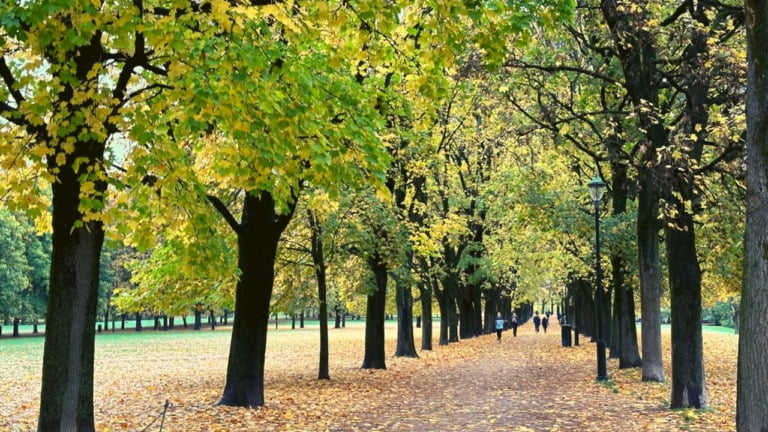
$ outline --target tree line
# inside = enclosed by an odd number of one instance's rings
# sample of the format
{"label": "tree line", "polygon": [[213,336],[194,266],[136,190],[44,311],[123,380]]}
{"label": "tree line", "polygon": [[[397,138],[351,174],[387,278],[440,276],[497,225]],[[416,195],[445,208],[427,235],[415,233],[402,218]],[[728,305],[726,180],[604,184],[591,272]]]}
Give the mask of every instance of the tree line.
{"label": "tree line", "polygon": [[[586,335],[600,325],[620,367],[642,367],[643,380],[666,380],[661,362],[660,307],[668,289],[672,324],[672,407],[707,407],[701,331],[702,305],[738,295],[742,261],[746,269],[740,321],[760,321],[764,274],[760,176],[762,147],[760,78],[753,70],[762,51],[744,48],[765,39],[749,38],[766,6],[723,2],[522,1],[518,2],[270,2],[177,2],[171,8],[149,1],[97,3],[49,1],[3,5],[0,104],[2,197],[9,211],[26,211],[41,228],[50,227],[50,260],[39,430],[93,429],[93,346],[104,240],[109,237],[138,254],[125,262],[133,281],[114,293],[114,305],[175,315],[197,298],[235,310],[226,382],[220,405],[263,406],[263,370],[269,314],[315,297],[321,316],[328,316],[328,305],[345,305],[365,295],[366,341],[362,368],[386,368],[383,337],[388,288],[393,291],[398,320],[397,356],[413,356],[413,306],[418,300],[427,333],[434,299],[441,317],[438,340],[441,345],[484,333],[494,312],[556,297]],[[768,423],[759,410],[743,408],[766,395],[760,353],[766,337],[751,329],[740,336],[738,428],[757,431]],[[584,185],[595,171],[609,183],[603,210],[607,293],[595,291],[592,209]],[[327,321],[321,319],[320,379],[328,378]],[[639,299],[642,323],[642,354],[635,333],[635,304]],[[423,334],[421,349],[431,349],[432,334]],[[746,255],[743,248],[743,212],[747,213]]]}

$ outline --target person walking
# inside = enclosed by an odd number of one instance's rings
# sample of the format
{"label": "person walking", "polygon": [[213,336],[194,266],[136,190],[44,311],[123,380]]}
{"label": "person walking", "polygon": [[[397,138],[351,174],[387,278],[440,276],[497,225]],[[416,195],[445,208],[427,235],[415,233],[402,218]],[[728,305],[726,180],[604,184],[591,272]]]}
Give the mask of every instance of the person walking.
{"label": "person walking", "polygon": [[538,311],[536,311],[534,317],[533,316],[533,321],[535,329],[535,332],[538,333],[540,329],[541,322],[541,318],[538,313]]}
{"label": "person walking", "polygon": [[497,342],[501,344],[501,337],[504,326],[505,321],[502,316],[501,312],[498,312],[495,321],[495,326],[497,337]]}
{"label": "person walking", "polygon": [[541,325],[544,333],[548,332],[547,331],[548,323],[549,320],[548,315],[544,315],[541,320]]}
{"label": "person walking", "polygon": [[518,324],[518,319],[516,313],[513,312],[510,321],[513,332],[513,336],[516,337],[517,330]]}

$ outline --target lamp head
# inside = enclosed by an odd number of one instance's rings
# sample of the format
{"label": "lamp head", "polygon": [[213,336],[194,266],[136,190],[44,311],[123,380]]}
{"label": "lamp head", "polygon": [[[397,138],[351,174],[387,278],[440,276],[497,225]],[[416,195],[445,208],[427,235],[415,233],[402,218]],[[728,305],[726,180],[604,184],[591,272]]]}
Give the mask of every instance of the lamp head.
{"label": "lamp head", "polygon": [[592,200],[596,202],[601,200],[605,190],[606,185],[599,176],[600,175],[596,174],[595,175],[588,185],[589,189],[590,196],[592,197]]}

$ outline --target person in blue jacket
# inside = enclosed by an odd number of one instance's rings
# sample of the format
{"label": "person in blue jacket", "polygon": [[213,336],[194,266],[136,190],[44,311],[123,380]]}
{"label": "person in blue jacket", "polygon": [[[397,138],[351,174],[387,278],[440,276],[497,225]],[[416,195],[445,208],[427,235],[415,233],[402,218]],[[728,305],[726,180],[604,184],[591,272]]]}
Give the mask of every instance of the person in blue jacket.
{"label": "person in blue jacket", "polygon": [[501,337],[505,322],[504,318],[502,316],[501,312],[498,312],[495,321],[495,326],[497,337],[497,342],[501,344]]}

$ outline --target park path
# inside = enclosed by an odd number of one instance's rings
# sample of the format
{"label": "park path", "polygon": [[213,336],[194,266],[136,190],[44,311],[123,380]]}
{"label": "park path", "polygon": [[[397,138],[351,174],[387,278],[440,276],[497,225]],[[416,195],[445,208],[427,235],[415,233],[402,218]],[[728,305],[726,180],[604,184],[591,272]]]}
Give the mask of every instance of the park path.
{"label": "park path", "polygon": [[655,424],[652,419],[665,410],[660,404],[642,401],[628,395],[615,394],[610,387],[595,382],[596,365],[584,351],[594,352],[594,345],[583,339],[580,347],[561,348],[560,328],[555,322],[547,334],[533,332],[531,324],[522,326],[514,339],[510,331],[504,332],[501,344],[497,343],[495,334],[461,341],[474,355],[448,368],[426,368],[420,379],[411,379],[399,394],[379,394],[377,408],[359,412],[350,412],[344,424],[333,425],[329,430],[336,431],[612,431],[670,430],[667,423]]}

